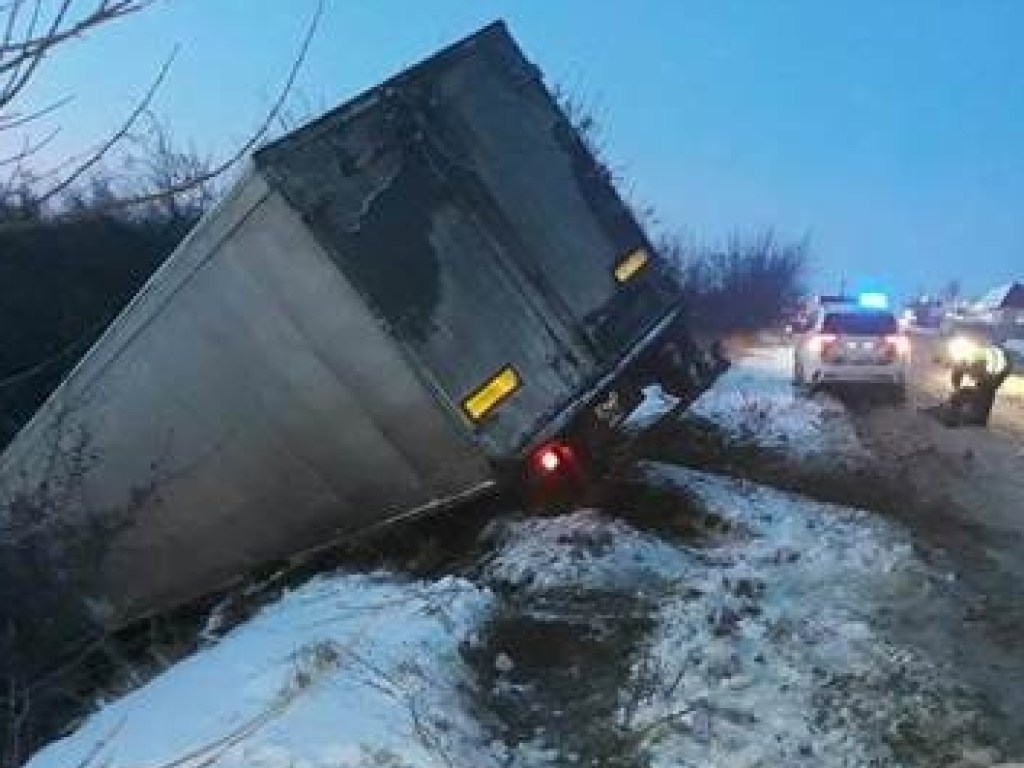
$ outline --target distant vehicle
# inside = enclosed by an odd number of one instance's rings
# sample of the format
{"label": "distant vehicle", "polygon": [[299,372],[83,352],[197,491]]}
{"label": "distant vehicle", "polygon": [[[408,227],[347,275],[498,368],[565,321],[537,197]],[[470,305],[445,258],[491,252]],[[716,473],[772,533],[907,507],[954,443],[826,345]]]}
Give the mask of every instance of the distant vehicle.
{"label": "distant vehicle", "polygon": [[919,300],[909,303],[904,314],[909,325],[917,329],[932,330],[939,330],[944,316],[944,308],[941,302],[934,300]]}
{"label": "distant vehicle", "polygon": [[969,312],[963,307],[957,307],[944,314],[938,330],[939,342],[934,346],[933,359],[939,365],[951,367],[971,357],[977,347],[1002,342],[1006,337],[1005,330],[982,318]]}
{"label": "distant vehicle", "polygon": [[1005,345],[1010,340],[1024,338],[1024,283],[1009,283],[990,291],[979,300],[971,304],[958,307],[945,314],[939,326],[939,335],[942,341],[935,347],[934,362],[950,366],[954,366],[973,354],[977,347],[993,344]]}
{"label": "distant vehicle", "polygon": [[890,310],[872,309],[854,304],[824,305],[817,313],[808,330],[797,337],[794,354],[794,384],[809,389],[827,385],[849,385],[887,387],[898,400],[905,397],[909,367],[911,347],[908,337],[900,333],[895,315]]}

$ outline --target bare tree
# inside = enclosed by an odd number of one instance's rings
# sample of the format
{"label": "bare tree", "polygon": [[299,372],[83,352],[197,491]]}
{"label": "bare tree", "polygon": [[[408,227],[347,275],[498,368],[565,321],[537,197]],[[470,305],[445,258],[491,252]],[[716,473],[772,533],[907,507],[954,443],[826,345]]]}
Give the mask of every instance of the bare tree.
{"label": "bare tree", "polygon": [[961,282],[957,279],[952,279],[948,281],[939,294],[939,298],[944,302],[951,305],[956,304],[961,296]]}
{"label": "bare tree", "polygon": [[[148,9],[155,0],[9,0],[0,3],[0,143],[5,149],[0,152],[0,212],[9,227],[13,212],[36,212],[53,203],[100,165],[113,150],[131,140],[149,114],[156,94],[167,77],[178,50],[172,51],[119,126],[85,153],[42,172],[32,164],[60,133],[59,114],[75,97],[71,95],[35,109],[24,106],[26,93],[46,60],[61,54],[70,44],[86,36],[104,31],[119,21]],[[314,11],[281,90],[265,116],[243,144],[220,161],[188,164],[197,157],[177,156],[174,173],[163,179],[162,186],[127,196],[114,195],[103,201],[102,212],[195,195],[196,190],[209,190],[208,185],[246,156],[267,134],[283,109],[322,16],[324,0],[316,0]],[[161,137],[157,134],[155,146],[159,152]],[[73,215],[81,215],[84,211],[78,208]]]}
{"label": "bare tree", "polygon": [[270,138],[288,133],[329,110],[330,106],[324,94],[319,93],[314,97],[306,90],[295,88],[288,96],[277,117],[275,129]]}
{"label": "bare tree", "polygon": [[810,257],[810,243],[807,237],[797,240],[781,239],[771,228],[747,233],[734,233],[724,244],[713,246],[696,245],[687,240],[666,236],[661,245],[661,252],[674,263],[682,290],[682,297],[691,314],[691,322],[700,329],[718,331],[755,330],[770,327],[782,318],[786,310],[794,305],[802,293],[804,279]]}
{"label": "bare tree", "polygon": [[[190,143],[181,143],[172,136],[168,128],[150,112],[139,120],[139,127],[125,138],[124,147],[116,160],[103,163],[61,197],[60,209],[70,214],[100,210],[127,220],[156,225],[176,226],[186,231],[212,206],[222,186],[224,175],[219,177],[212,172],[219,161]],[[120,201],[148,198],[148,202],[142,202],[127,208],[119,205]],[[165,191],[185,186],[179,194],[160,194]]]}

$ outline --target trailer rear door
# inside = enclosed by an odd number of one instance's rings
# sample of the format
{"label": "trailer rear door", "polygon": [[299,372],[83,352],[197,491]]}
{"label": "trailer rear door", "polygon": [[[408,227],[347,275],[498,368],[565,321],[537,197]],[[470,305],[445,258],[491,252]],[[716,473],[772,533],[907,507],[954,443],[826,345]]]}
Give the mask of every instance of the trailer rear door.
{"label": "trailer rear door", "polygon": [[524,57],[502,24],[495,24],[473,37],[470,54],[440,72],[432,72],[427,92],[417,95],[420,109],[438,145],[448,148],[453,167],[485,189],[496,212],[492,215],[519,238],[520,247],[507,250],[549,303],[561,308],[566,322],[591,343],[597,370],[618,361],[623,353],[671,309],[679,294],[628,207],[624,205],[611,182],[609,170],[596,162],[541,81],[539,73]]}
{"label": "trailer rear door", "polygon": [[[469,208],[459,189],[441,172],[433,152],[412,125],[400,125],[403,109],[377,104],[314,131],[274,145],[256,156],[262,171],[300,213],[340,269],[407,352],[412,363],[453,415],[475,431],[497,457],[516,451],[582,387],[586,372],[583,353],[566,340],[533,299],[503,251],[508,245]],[[338,343],[359,343],[351,338]]]}

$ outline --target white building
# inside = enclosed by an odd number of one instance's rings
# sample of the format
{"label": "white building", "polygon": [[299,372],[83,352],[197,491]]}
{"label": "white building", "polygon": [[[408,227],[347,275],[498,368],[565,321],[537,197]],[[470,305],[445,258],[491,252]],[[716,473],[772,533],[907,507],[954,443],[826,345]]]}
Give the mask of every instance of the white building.
{"label": "white building", "polygon": [[1024,337],[1024,283],[1018,282],[1011,282],[994,288],[980,298],[972,307],[972,313],[978,317],[1003,328],[1006,336],[1015,337]]}

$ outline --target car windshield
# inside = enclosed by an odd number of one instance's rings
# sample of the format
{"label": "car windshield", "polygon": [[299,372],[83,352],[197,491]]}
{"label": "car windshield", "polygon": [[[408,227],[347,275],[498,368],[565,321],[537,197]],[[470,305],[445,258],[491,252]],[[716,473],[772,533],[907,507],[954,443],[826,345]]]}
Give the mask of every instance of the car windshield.
{"label": "car windshield", "polygon": [[878,336],[892,334],[897,332],[897,324],[894,316],[888,312],[857,312],[831,313],[825,316],[822,327],[823,332],[847,335],[862,336]]}

